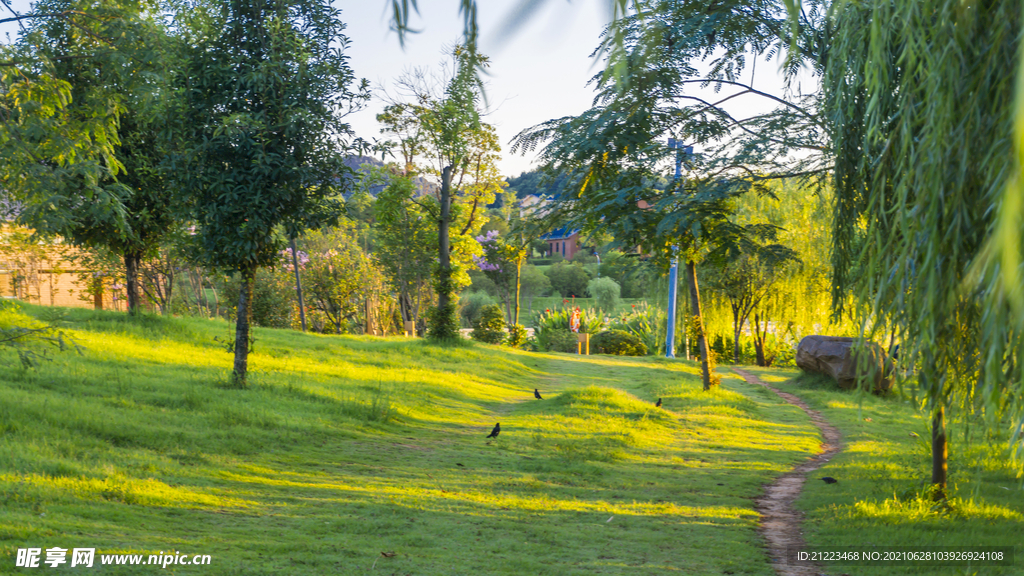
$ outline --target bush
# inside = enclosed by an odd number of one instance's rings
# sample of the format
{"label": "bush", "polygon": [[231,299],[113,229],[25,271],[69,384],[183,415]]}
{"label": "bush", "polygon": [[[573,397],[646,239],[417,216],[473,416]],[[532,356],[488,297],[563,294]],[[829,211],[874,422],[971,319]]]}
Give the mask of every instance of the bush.
{"label": "bush", "polygon": [[578,339],[576,334],[567,329],[549,329],[537,333],[537,345],[541,350],[574,353],[578,351]]}
{"label": "bush", "polygon": [[620,297],[630,299],[647,297],[651,294],[653,287],[653,279],[657,276],[657,272],[649,262],[637,258],[635,254],[628,255],[618,251],[609,251],[602,259],[599,272],[602,277],[606,276],[616,281],[620,286]]}
{"label": "bush", "polygon": [[598,333],[591,341],[591,346],[597,353],[624,356],[642,356],[647,355],[647,346],[636,336],[628,332],[621,330],[610,330]]}
{"label": "bush", "polygon": [[657,354],[663,351],[663,346],[665,338],[665,325],[666,315],[664,311],[642,302],[638,305],[634,304],[631,310],[612,319],[608,329],[625,331],[634,335],[644,344],[650,354]]}
{"label": "bush", "polygon": [[497,301],[489,294],[483,291],[469,292],[463,295],[460,302],[460,313],[467,326],[473,326],[479,321],[480,315],[484,307],[490,305],[496,305]]}
{"label": "bush", "polygon": [[586,294],[587,284],[591,278],[582,265],[561,262],[551,266],[545,273],[550,280],[551,285],[553,289],[565,298],[573,296],[582,297]]}
{"label": "bush", "polygon": [[617,308],[620,302],[620,285],[612,279],[607,277],[600,277],[590,281],[587,286],[587,290],[593,298],[597,300],[598,307],[604,310],[613,311]]}
{"label": "bush", "polygon": [[547,295],[551,290],[551,286],[550,279],[542,271],[532,264],[527,264],[522,267],[520,281],[521,285],[520,290],[521,297],[529,299],[534,297]]}
{"label": "bush", "polygon": [[508,337],[505,343],[510,346],[516,348],[524,347],[527,343],[528,339],[528,333],[526,328],[519,324],[508,326]]}
{"label": "bush", "polygon": [[478,320],[473,326],[472,338],[479,341],[492,344],[500,344],[506,339],[504,314],[499,306],[495,304],[483,306]]}

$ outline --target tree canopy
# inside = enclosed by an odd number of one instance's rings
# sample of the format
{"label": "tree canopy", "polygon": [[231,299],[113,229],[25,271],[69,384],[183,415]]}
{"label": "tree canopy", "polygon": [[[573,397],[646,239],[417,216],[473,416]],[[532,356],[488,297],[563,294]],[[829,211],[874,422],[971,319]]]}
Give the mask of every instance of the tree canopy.
{"label": "tree canopy", "polygon": [[302,231],[336,223],[343,209],[340,191],[351,180],[340,177],[348,172],[343,153],[360,147],[343,115],[368,97],[365,82],[357,82],[343,50],[347,42],[339,11],[319,0],[234,1],[197,7],[178,15],[179,29],[186,51],[185,65],[179,76],[179,139],[186,144],[173,168],[184,202],[191,206],[198,225],[197,239],[203,259],[213,267],[242,273],[243,285],[239,298],[235,351],[235,377],[244,384],[248,343],[248,306],[255,269],[275,263],[288,237],[294,238]]}

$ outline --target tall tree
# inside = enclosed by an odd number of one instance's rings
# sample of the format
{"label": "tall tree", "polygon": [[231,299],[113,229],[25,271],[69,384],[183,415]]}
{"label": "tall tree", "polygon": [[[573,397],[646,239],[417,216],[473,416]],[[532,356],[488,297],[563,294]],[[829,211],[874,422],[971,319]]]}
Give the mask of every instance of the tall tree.
{"label": "tall tree", "polygon": [[425,301],[430,302],[429,283],[437,252],[436,221],[420,202],[416,201],[416,185],[413,177],[394,175],[378,196],[375,205],[378,223],[376,256],[380,265],[398,291],[398,303],[403,322],[412,322],[416,331]]}
{"label": "tall tree", "polygon": [[[0,95],[0,188],[18,209],[18,219],[41,235],[62,235],[86,243],[102,236],[114,242],[130,237],[135,231],[125,219],[125,202],[134,195],[130,187],[114,179],[126,169],[118,152],[122,144],[117,132],[127,105],[140,104],[131,95],[152,79],[160,44],[158,23],[143,16],[144,8],[134,3],[49,0],[36,3],[28,14],[13,17],[22,24],[22,32],[14,43],[0,47]],[[94,236],[87,230],[103,228],[106,233]],[[75,237],[74,232],[85,232],[84,237]]]}
{"label": "tall tree", "polygon": [[477,68],[487,66],[487,59],[464,46],[456,46],[452,51],[453,62],[451,73],[440,95],[433,94],[430,87],[422,83],[423,73],[401,81],[414,101],[410,104],[392,104],[378,119],[384,126],[383,131],[399,137],[406,160],[420,153],[427,162],[424,172],[438,178],[436,193],[429,197],[421,197],[415,200],[436,219],[437,227],[438,261],[434,276],[434,290],[438,300],[431,312],[429,335],[435,340],[446,341],[458,337],[455,293],[469,280],[462,266],[474,255],[480,255],[480,248],[472,236],[486,220],[485,208],[505,184],[498,175],[495,164],[500,147],[494,129],[480,120],[480,83],[476,75]]}
{"label": "tall tree", "polygon": [[973,274],[987,237],[999,231],[997,217],[1008,175],[1017,167],[1012,145],[1014,78],[1022,23],[1022,4],[1014,0],[966,3],[955,0],[924,0],[904,3],[882,0],[838,5],[824,83],[835,165],[836,200],[833,257],[837,305],[849,289],[859,296],[863,312],[876,328],[895,324],[900,341],[900,361],[917,367],[917,391],[923,395],[932,419],[932,481],[935,499],[945,498],[947,473],[946,410],[983,411],[994,428],[1011,408],[1016,414],[1016,435],[1021,425],[1022,365],[1022,327],[1000,299],[1006,292],[1001,283]]}
{"label": "tall tree", "polygon": [[246,384],[251,300],[256,269],[275,263],[286,241],[302,231],[336,223],[342,210],[340,188],[350,185],[343,154],[360,145],[343,115],[368,97],[365,81],[356,82],[343,49],[348,45],[339,11],[322,0],[234,0],[198,7],[178,14],[179,30],[187,47],[187,61],[177,83],[181,90],[179,121],[181,139],[190,145],[177,159],[174,172],[183,195],[189,200],[199,227],[197,236],[205,261],[218,268],[240,272],[242,280],[236,319],[234,377],[240,385]]}
{"label": "tall tree", "polygon": [[[51,209],[29,211],[37,220],[36,224],[60,235],[75,244],[97,248],[108,248],[120,256],[124,264],[126,296],[129,314],[138,313],[140,295],[139,272],[143,257],[152,254],[177,222],[169,186],[165,182],[159,167],[165,156],[166,144],[158,135],[166,122],[166,104],[161,94],[166,88],[163,72],[169,65],[170,49],[162,23],[143,9],[131,10],[128,4],[117,16],[122,35],[110,41],[87,33],[98,25],[89,17],[75,23],[56,18],[45,19],[32,29],[31,39],[54,61],[53,72],[71,86],[72,109],[78,110],[77,101],[88,103],[90,92],[110,91],[125,106],[119,118],[118,141],[113,147],[114,158],[124,169],[116,177],[110,172],[96,183],[120,203],[93,211],[85,207],[88,187],[77,189],[67,203],[75,207],[73,220],[63,220]],[[47,0],[36,5],[36,9],[54,13],[75,11],[77,0]],[[92,50],[92,57],[69,58],[83,50]],[[60,221],[58,229],[44,220]]]}
{"label": "tall tree", "polygon": [[[791,249],[780,244],[763,244],[756,240],[767,241],[775,240],[775,228],[766,228],[762,230],[768,236],[760,239],[754,238],[747,249],[741,249],[736,255],[721,262],[710,264],[706,283],[707,287],[724,295],[729,302],[733,318],[733,362],[740,363],[740,339],[744,325],[775,287],[777,282],[782,276],[788,264],[797,260],[795,252]],[[758,347],[758,365],[764,365],[763,348]]]}

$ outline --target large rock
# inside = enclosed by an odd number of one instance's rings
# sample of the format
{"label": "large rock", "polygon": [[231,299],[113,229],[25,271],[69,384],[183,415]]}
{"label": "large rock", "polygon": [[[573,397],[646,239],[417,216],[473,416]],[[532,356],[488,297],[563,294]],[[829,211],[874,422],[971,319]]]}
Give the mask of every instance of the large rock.
{"label": "large rock", "polygon": [[[795,358],[797,364],[803,371],[825,374],[834,379],[841,388],[848,389],[856,388],[858,379],[873,373],[874,379],[872,390],[877,392],[888,391],[892,386],[892,380],[889,376],[891,365],[884,350],[874,342],[859,344],[856,338],[814,335],[803,338],[799,343]],[[865,356],[864,365],[860,366],[861,358]]]}

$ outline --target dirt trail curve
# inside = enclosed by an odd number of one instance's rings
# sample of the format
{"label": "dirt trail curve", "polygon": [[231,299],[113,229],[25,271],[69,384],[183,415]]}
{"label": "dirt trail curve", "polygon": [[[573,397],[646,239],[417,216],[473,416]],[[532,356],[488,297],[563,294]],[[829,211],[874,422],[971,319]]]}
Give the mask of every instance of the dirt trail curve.
{"label": "dirt trail curve", "polygon": [[755,501],[756,507],[761,516],[761,531],[767,543],[775,570],[781,576],[816,576],[823,573],[820,567],[788,563],[786,556],[788,548],[805,548],[801,530],[801,515],[793,506],[801,491],[808,474],[819,468],[842,449],[842,437],[838,430],[826,421],[820,413],[812,409],[798,397],[769,386],[753,375],[742,370],[731,369],[749,383],[763,386],[807,413],[821,432],[824,440],[820,452],[766,486],[765,495]]}

